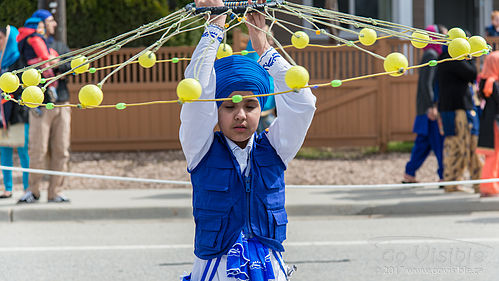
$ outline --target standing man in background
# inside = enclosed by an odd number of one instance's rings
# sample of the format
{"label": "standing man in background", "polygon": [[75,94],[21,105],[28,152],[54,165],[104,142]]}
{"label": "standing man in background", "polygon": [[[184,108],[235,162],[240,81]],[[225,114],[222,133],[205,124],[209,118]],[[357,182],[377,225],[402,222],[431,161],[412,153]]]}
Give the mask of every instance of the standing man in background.
{"label": "standing man in background", "polygon": [[[30,164],[30,168],[37,169],[44,169],[45,157],[49,155],[49,170],[60,171],[66,170],[69,157],[70,135],[71,112],[69,107],[57,107],[49,110],[44,107],[41,107],[36,110],[30,110],[30,127],[29,136],[33,143],[29,148]],[[67,45],[63,42],[55,40],[54,35],[56,30],[57,24],[52,14],[48,10],[40,9],[33,14],[33,17],[41,18],[44,22],[46,27],[45,37],[48,47],[53,49],[60,55],[69,52]],[[48,202],[61,203],[71,201],[60,193],[64,178],[60,176],[51,175],[48,188]],[[69,93],[66,78],[58,79],[58,85],[56,91],[49,95],[45,95],[44,103],[52,102],[59,105],[69,103]],[[39,188],[43,175],[31,173],[30,177],[28,190],[18,203],[32,203],[39,199],[40,193]],[[63,73],[71,69],[70,64],[66,63],[54,69],[56,75]]]}

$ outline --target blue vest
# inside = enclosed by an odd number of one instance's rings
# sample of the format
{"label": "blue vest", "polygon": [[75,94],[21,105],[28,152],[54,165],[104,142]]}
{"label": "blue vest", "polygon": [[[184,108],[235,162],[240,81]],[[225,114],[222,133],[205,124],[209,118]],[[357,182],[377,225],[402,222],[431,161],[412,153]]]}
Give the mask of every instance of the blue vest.
{"label": "blue vest", "polygon": [[282,243],[286,238],[287,215],[284,207],[285,201],[284,176],[285,165],[267,138],[265,133],[255,136],[250,159],[251,171],[248,177],[242,175],[238,164],[228,145],[224,136],[221,132],[216,132],[210,149],[198,165],[191,172],[191,180],[193,187],[193,213],[196,225],[195,238],[195,256],[206,260],[221,256],[227,253],[242,232],[248,237],[255,237],[263,244],[276,251],[284,251]]}

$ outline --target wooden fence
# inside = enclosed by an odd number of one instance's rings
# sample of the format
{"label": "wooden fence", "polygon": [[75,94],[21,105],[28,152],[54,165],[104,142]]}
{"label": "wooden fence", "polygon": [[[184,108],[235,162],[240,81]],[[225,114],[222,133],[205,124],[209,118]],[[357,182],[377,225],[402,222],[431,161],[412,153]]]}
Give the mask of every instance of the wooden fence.
{"label": "wooden fence", "polygon": [[[414,136],[411,131],[415,113],[417,71],[413,70],[400,77],[381,76],[345,83],[339,88],[323,87],[312,90],[317,97],[317,111],[305,141],[305,146],[324,147],[377,145],[383,148],[390,141],[413,140]],[[133,107],[122,110],[111,109],[73,110],[72,119],[72,151],[116,151],[178,149],[180,145],[178,138],[180,104]],[[143,69],[137,64],[129,65],[110,78],[103,87],[104,97],[103,104],[129,103],[158,100],[176,100],[176,85],[183,77],[183,72],[188,62],[181,60],[178,64],[168,63],[161,63],[149,69]],[[311,47],[303,50],[289,49],[290,54],[296,63],[308,68],[311,78],[310,83],[325,83],[335,79],[342,79],[383,72],[383,61],[353,48],[345,47],[329,49]],[[420,61],[421,51],[412,47],[409,42],[396,39],[378,41],[370,50],[385,56],[394,51],[402,52],[408,57],[409,65],[415,65]],[[79,89],[86,84],[99,82],[110,70],[70,77],[70,90],[72,94],[72,103],[77,103],[77,94]],[[123,62],[141,50],[133,48],[123,48],[117,52],[103,58],[91,66],[98,67]],[[190,57],[193,47],[169,47],[160,49],[157,53],[158,59]],[[489,41],[495,46],[496,40]]]}

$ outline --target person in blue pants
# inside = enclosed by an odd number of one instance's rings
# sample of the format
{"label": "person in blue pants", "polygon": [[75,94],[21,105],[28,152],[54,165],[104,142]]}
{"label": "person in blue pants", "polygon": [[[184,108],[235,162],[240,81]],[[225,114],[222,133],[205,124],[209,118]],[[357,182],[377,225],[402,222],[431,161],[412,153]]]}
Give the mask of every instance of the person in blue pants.
{"label": "person in blue pants", "polygon": [[[25,122],[24,126],[24,130],[25,144],[23,147],[16,147],[20,161],[21,166],[28,168],[29,166],[28,146],[29,140],[29,124]],[[2,170],[5,189],[4,193],[0,195],[0,198],[8,198],[12,197],[13,180],[12,179],[12,171],[8,170]],[[13,166],[13,147],[0,147],[0,164],[3,166]],[[23,186],[25,191],[29,187],[28,182],[29,176],[29,172],[23,172]]]}
{"label": "person in blue pants", "polygon": [[406,165],[405,173],[403,183],[409,183],[416,182],[415,173],[422,165],[431,151],[433,151],[438,161],[438,168],[437,172],[440,180],[443,180],[443,140],[444,138],[441,134],[437,120],[431,120],[427,117],[419,128],[415,126],[414,131],[417,135],[411,155],[411,159]]}
{"label": "person in blue pants", "polygon": [[[438,87],[434,86],[439,81],[435,81],[436,67],[425,66],[419,70],[416,106],[417,114],[414,125],[413,132],[417,135],[411,155],[411,159],[407,162],[402,183],[412,183],[416,182],[416,172],[421,166],[431,151],[433,151],[438,161],[438,168],[437,172],[440,180],[443,180],[443,142],[444,138],[438,124],[438,114],[436,102],[438,99]],[[426,63],[432,60],[436,60],[442,52],[441,45],[435,44],[428,44],[424,49],[423,55],[421,63]],[[431,32],[435,32],[446,33],[446,28],[434,25],[430,25],[425,29]]]}

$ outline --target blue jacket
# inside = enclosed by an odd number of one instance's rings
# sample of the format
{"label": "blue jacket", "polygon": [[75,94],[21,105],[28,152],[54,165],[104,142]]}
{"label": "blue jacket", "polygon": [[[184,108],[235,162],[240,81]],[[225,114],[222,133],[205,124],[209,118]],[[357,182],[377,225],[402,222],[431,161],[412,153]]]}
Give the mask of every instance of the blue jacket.
{"label": "blue jacket", "polygon": [[286,238],[287,215],[284,206],[285,200],[284,175],[285,165],[267,138],[265,133],[255,136],[250,158],[251,172],[247,178],[242,175],[238,164],[228,145],[224,136],[221,132],[216,132],[210,149],[198,165],[190,172],[193,189],[193,213],[196,225],[194,254],[198,257],[206,260],[221,256],[227,253],[242,232],[248,237],[255,237],[263,244],[276,251],[284,251],[282,243]]}

